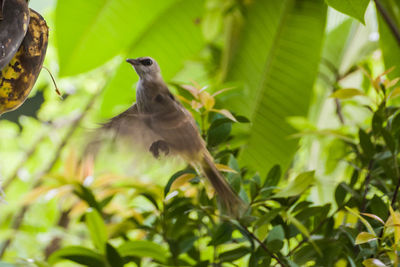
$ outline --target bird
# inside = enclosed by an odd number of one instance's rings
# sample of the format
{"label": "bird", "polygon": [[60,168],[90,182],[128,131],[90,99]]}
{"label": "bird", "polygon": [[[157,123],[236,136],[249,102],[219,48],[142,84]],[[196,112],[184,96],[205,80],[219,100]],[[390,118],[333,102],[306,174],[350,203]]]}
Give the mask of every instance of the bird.
{"label": "bird", "polygon": [[176,155],[180,157],[208,178],[223,206],[229,214],[236,217],[240,216],[244,206],[244,202],[239,197],[233,190],[223,176],[217,169],[213,158],[208,150],[204,141],[191,114],[177,99],[171,92],[163,79],[159,65],[152,57],[140,57],[138,58],[131,58],[126,60],[134,69],[139,77],[136,89],[136,103],[120,114],[108,120],[102,127],[104,129],[114,131],[117,137],[122,136],[127,137],[132,141],[150,152],[155,158],[159,158],[162,154],[167,155]]}

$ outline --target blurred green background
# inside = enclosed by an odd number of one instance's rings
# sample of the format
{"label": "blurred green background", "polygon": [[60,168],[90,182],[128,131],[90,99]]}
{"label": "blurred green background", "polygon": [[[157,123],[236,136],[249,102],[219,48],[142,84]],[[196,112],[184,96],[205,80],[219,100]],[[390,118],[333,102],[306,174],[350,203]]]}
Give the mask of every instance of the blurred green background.
{"label": "blurred green background", "polygon": [[[335,185],[349,176],[349,166],[343,159],[347,152],[340,140],[357,135],[358,127],[370,122],[367,109],[359,108],[368,101],[361,97],[340,102],[329,96],[336,90],[343,88],[358,88],[367,94],[375,94],[359,65],[375,76],[399,63],[400,52],[399,45],[383,18],[377,13],[373,1],[303,0],[137,0],[56,0],[52,1],[30,0],[30,7],[42,13],[50,28],[49,45],[44,65],[51,70],[63,95],[63,100],[56,94],[49,75],[42,71],[29,99],[17,110],[0,115],[0,180],[4,188],[0,209],[0,240],[12,240],[1,259],[13,262],[24,259],[43,259],[49,244],[57,235],[66,244],[89,245],[87,233],[79,215],[86,209],[85,203],[71,208],[71,189],[67,186],[53,186],[52,179],[76,179],[84,183],[83,170],[77,176],[79,155],[88,135],[102,122],[128,108],[135,100],[135,87],[138,77],[124,59],[149,55],[159,62],[164,79],[170,84],[173,93],[182,93],[177,84],[194,85],[210,93],[229,88],[217,97],[216,108],[229,110],[233,115],[247,117],[251,123],[233,124],[231,136],[225,145],[236,152],[238,166],[264,177],[275,163],[280,165],[286,177],[290,179],[302,171],[315,170],[315,182],[308,199],[317,204],[332,202]],[[143,166],[126,158],[126,154],[115,152],[96,161],[95,177],[107,174],[129,179],[138,187],[152,185],[159,189],[165,185],[172,174],[183,166],[181,162],[155,162]],[[135,206],[148,212],[150,205],[146,200],[129,201],[116,189],[112,193],[117,194],[118,210],[122,213]],[[399,2],[380,1],[387,9],[396,25],[400,24]],[[57,224],[64,210],[71,209],[73,222],[68,230]],[[21,225],[16,230],[12,229],[19,212],[29,205]],[[389,78],[400,77],[400,67],[389,73]]]}

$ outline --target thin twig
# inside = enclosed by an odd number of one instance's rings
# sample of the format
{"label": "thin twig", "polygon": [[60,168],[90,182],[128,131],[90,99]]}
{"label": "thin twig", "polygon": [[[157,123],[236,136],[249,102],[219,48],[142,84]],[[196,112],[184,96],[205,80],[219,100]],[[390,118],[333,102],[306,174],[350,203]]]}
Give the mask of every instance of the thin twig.
{"label": "thin twig", "polygon": [[338,80],[339,79],[338,75],[339,77],[339,71],[337,67],[332,62],[326,58],[322,57],[321,60],[322,63],[324,63],[326,67],[330,70],[331,70],[332,74],[336,75],[335,76],[335,80]]}
{"label": "thin twig", "polygon": [[366,204],[366,198],[369,188],[369,184],[371,180],[372,175],[371,174],[372,167],[374,163],[374,161],[372,160],[370,160],[368,166],[368,172],[366,177],[365,180],[364,187],[365,185],[363,196],[362,202],[360,208],[360,212],[365,212]]}
{"label": "thin twig", "polygon": [[[332,88],[332,92],[335,92],[336,88],[336,84],[342,79],[348,75],[347,73],[346,73],[341,76],[338,69],[331,61],[325,58],[321,58],[321,62],[324,63],[327,68],[331,71],[334,76],[334,81],[330,82],[328,77],[324,74],[321,76],[328,84]],[[344,125],[345,123],[344,117],[342,111],[341,103],[339,99],[335,98],[336,113],[338,117],[341,124]]]}
{"label": "thin twig", "polygon": [[250,236],[262,247],[264,251],[265,251],[273,258],[282,266],[285,266],[277,256],[267,248],[267,246],[252,233],[247,227],[242,224],[241,225]]}
{"label": "thin twig", "polygon": [[[57,236],[52,239],[52,240],[47,246],[44,251],[45,251],[45,259],[48,259],[51,254],[60,248],[62,239],[60,236]],[[66,229],[68,228],[70,221],[69,214],[71,210],[72,209],[68,209],[68,210],[62,212],[58,222],[57,225],[59,227]]]}
{"label": "thin twig", "polygon": [[400,186],[400,174],[397,159],[396,155],[393,153],[392,152],[394,164],[396,174],[398,181],[392,198],[391,203],[392,208],[394,209],[394,207],[397,197]]}
{"label": "thin twig", "polygon": [[341,103],[338,98],[335,98],[336,112],[337,116],[338,115],[339,120],[343,126],[345,123],[344,117],[342,112]]}
{"label": "thin twig", "polygon": [[[393,209],[397,198],[398,192],[400,188],[400,173],[396,155],[392,152],[392,154],[394,162],[394,166],[398,180],[393,196],[391,200],[391,206]],[[385,228],[382,228],[379,235],[379,240],[383,237],[384,229]],[[387,214],[387,217],[391,216],[390,215],[390,209]]]}
{"label": "thin twig", "polygon": [[381,0],[374,0],[376,7],[379,12],[382,16],[386,23],[390,29],[393,35],[397,41],[400,46],[400,33],[399,29],[396,24],[396,23],[391,17],[389,13],[380,1]]}
{"label": "thin twig", "polygon": [[[97,97],[102,90],[99,90],[99,92],[93,95],[91,99],[90,99],[82,113],[76,119],[73,123],[61,142],[58,146],[53,158],[49,164],[40,172],[35,176],[35,181],[33,188],[39,187],[42,183],[42,179],[43,175],[51,171],[51,170],[57,162],[60,157],[61,153],[77,129],[79,127],[80,123],[94,103]],[[30,206],[27,204],[25,204],[17,215],[12,225],[12,229],[16,232],[22,224],[24,217]],[[12,236],[4,242],[2,247],[0,251],[0,259],[4,257],[5,252],[10,245],[12,241]]]}

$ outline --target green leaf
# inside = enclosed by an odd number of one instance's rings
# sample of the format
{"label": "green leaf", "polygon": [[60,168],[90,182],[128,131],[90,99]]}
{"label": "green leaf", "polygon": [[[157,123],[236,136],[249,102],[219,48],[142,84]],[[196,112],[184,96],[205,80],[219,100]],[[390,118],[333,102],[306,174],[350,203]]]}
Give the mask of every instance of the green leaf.
{"label": "green leaf", "polygon": [[283,246],[283,241],[285,237],[284,229],[283,229],[282,225],[276,225],[269,233],[267,239],[267,247],[273,251],[274,252],[278,252]]}
{"label": "green leaf", "polygon": [[293,260],[298,264],[300,264],[300,266],[304,266],[307,262],[314,259],[317,255],[317,254],[314,248],[310,245],[305,245],[297,251],[295,253],[293,257]]}
{"label": "green leaf", "polygon": [[158,205],[157,200],[156,200],[154,195],[150,193],[142,192],[144,193],[139,194],[144,197],[152,203],[154,207],[158,210],[159,209]]}
{"label": "green leaf", "polygon": [[249,253],[250,253],[250,249],[247,247],[243,246],[229,251],[224,252],[219,255],[219,258],[221,262],[232,262],[238,259],[239,259]]}
{"label": "green leaf", "polygon": [[[151,56],[158,62],[164,79],[169,82],[182,68],[187,60],[194,58],[201,50],[205,44],[201,31],[201,26],[199,20],[203,13],[204,0],[194,0],[190,1],[182,0],[176,0],[149,24],[144,31],[140,31],[140,35],[130,46],[128,52],[127,57],[132,58],[143,56]],[[135,99],[135,94],[131,87],[138,81],[138,77],[132,67],[123,60],[116,69],[115,73],[105,90],[101,105],[101,116],[107,118],[115,115],[128,107]],[[154,8],[147,1],[143,1],[150,9]],[[144,10],[139,12],[146,16],[151,10],[147,12]],[[141,1],[131,1],[134,2],[143,2]],[[129,15],[132,16],[132,10]]]}
{"label": "green leaf", "polygon": [[4,262],[0,262],[0,267],[17,267],[17,265],[15,265],[8,263]]}
{"label": "green leaf", "polygon": [[379,135],[380,134],[382,129],[383,119],[381,114],[382,113],[378,111],[374,113],[372,120],[372,128],[375,135]]}
{"label": "green leaf", "polygon": [[346,196],[347,192],[347,191],[343,185],[343,184],[346,185],[344,182],[341,182],[337,187],[335,191],[335,200],[337,204],[338,207],[340,207],[342,206]]}
{"label": "green leaf", "polygon": [[381,218],[374,214],[366,213],[360,213],[360,214],[371,218],[377,221],[378,221],[383,225],[385,225],[385,223]]}
{"label": "green leaf", "polygon": [[400,113],[399,113],[397,114],[396,114],[393,118],[391,122],[391,131],[393,135],[397,133],[400,129]]}
{"label": "green leaf", "polygon": [[392,153],[394,153],[396,148],[395,141],[393,137],[389,131],[384,128],[383,127],[381,131],[382,135],[383,139],[384,139],[387,146]]}
{"label": "green leaf", "polygon": [[235,115],[235,119],[236,118],[238,122],[243,123],[249,123],[250,121],[249,119],[244,116],[239,115]]}
{"label": "green leaf", "polygon": [[75,188],[74,192],[78,197],[84,201],[91,207],[95,209],[100,212],[101,212],[100,204],[97,201],[91,189],[81,184],[78,184],[76,190]]}
{"label": "green leaf", "polygon": [[360,145],[362,150],[367,158],[370,159],[374,154],[375,149],[374,146],[371,141],[369,136],[363,129],[359,129],[359,133]]}
{"label": "green leaf", "polygon": [[257,180],[255,180],[254,176],[250,181],[249,179],[250,196],[253,201],[257,196],[259,192],[259,183],[255,182],[258,181],[260,180],[258,179],[260,179],[258,175],[255,176]]}
{"label": "green leaf", "polygon": [[103,220],[100,214],[94,209],[89,208],[87,212],[85,214],[85,218],[88,229],[93,243],[96,248],[101,251],[104,251],[107,240],[107,230]]}
{"label": "green leaf", "polygon": [[333,8],[358,20],[362,23],[365,24],[364,15],[370,1],[368,0],[325,0],[329,6],[330,5]]}
{"label": "green leaf", "polygon": [[255,224],[254,225],[255,228],[257,228],[270,223],[272,220],[276,218],[280,211],[280,209],[272,209],[271,211],[264,215],[259,217]]}
{"label": "green leaf", "polygon": [[370,206],[372,213],[376,215],[385,221],[387,220],[388,214],[389,213],[388,206],[382,199],[383,198],[376,196],[378,195],[374,195],[370,202]]}
{"label": "green leaf", "polygon": [[386,267],[386,265],[378,259],[372,258],[368,259],[367,259],[362,262],[362,264],[366,267]]}
{"label": "green leaf", "polygon": [[227,139],[228,138],[232,128],[232,121],[226,118],[220,118],[222,119],[218,119],[214,120],[208,130],[207,137],[207,144],[210,146],[215,146],[221,143]]}
{"label": "green leaf", "polygon": [[111,195],[103,199],[98,203],[101,210],[103,210],[103,208],[107,206],[113,199],[115,196],[116,195]]}
{"label": "green leaf", "polygon": [[118,252],[111,244],[107,243],[106,246],[106,258],[109,264],[114,267],[122,267],[124,266],[124,262]]}
{"label": "green leaf", "polygon": [[359,213],[353,210],[346,206],[347,207],[345,207],[347,211],[348,211],[352,214],[358,217],[367,229],[371,234],[375,234],[375,233],[372,227],[366,219],[362,217]]}
{"label": "green leaf", "polygon": [[329,97],[341,99],[346,99],[351,98],[355,96],[365,96],[365,93],[357,89],[353,88],[344,88],[346,89],[341,89],[337,90],[333,93]]}
{"label": "green leaf", "polygon": [[228,82],[237,82],[240,87],[230,95],[229,103],[225,104],[238,114],[242,114],[249,118],[252,123],[249,127],[248,132],[250,136],[247,145],[240,156],[242,161],[258,170],[261,176],[265,175],[273,165],[277,164],[281,165],[282,169],[286,169],[296,151],[298,140],[287,138],[297,131],[287,122],[286,118],[296,116],[307,116],[310,101],[313,91],[313,83],[317,75],[326,17],[326,6],[323,1],[315,0],[283,0],[281,1],[252,1],[244,11],[246,21],[241,34],[241,41],[231,59],[227,78]]}
{"label": "green leaf", "polygon": [[146,257],[151,258],[160,262],[166,262],[168,255],[167,251],[163,247],[156,243],[150,241],[142,240],[136,241],[129,241],[122,244],[118,249],[119,254],[123,257],[132,256],[141,258]]}
{"label": "green leaf", "polygon": [[369,242],[377,239],[376,235],[366,232],[362,232],[358,234],[355,241],[355,245],[357,245]]}
{"label": "green leaf", "polygon": [[194,243],[200,238],[194,235],[189,235],[180,240],[179,245],[179,249],[180,253],[185,253],[192,249],[194,244]]}
{"label": "green leaf", "polygon": [[314,240],[310,239],[311,236],[310,233],[306,227],[298,220],[290,214],[288,213],[286,213],[284,214],[293,225],[305,236],[309,239],[309,241],[314,248],[317,252],[318,254],[322,256],[322,253],[318,246],[315,244]]}
{"label": "green leaf", "polygon": [[222,224],[218,225],[218,227],[216,227],[211,236],[212,240],[208,243],[209,247],[210,245],[215,246],[219,245],[231,240],[232,238],[232,236],[233,228],[231,224],[227,222],[223,222]]}
{"label": "green leaf", "polygon": [[315,179],[314,175],[315,171],[310,171],[299,174],[295,179],[295,180],[282,190],[273,196],[275,198],[281,198],[295,196],[300,194],[304,192],[315,180]]}
{"label": "green leaf", "polygon": [[60,70],[60,75],[65,76],[74,75],[88,71],[99,66],[124,51],[134,42],[141,38],[159,18],[163,14],[167,11],[169,7],[178,2],[178,0],[170,0],[158,1],[154,0],[146,1],[118,0],[88,0],[84,1],[76,0],[59,0],[56,7],[55,24]]}
{"label": "green leaf", "polygon": [[91,250],[81,246],[69,246],[71,247],[66,247],[56,251],[49,257],[48,262],[52,265],[60,261],[65,260],[69,260],[86,266],[93,267],[101,267],[106,265],[101,255]]}
{"label": "green leaf", "polygon": [[195,171],[193,169],[189,168],[184,170],[179,171],[172,175],[164,189],[164,198],[168,194],[174,181],[180,177],[184,174],[192,173],[195,174]]}
{"label": "green leaf", "polygon": [[267,176],[264,182],[263,187],[264,188],[268,187],[277,186],[280,180],[281,176],[281,169],[279,165],[274,165],[269,171]]}

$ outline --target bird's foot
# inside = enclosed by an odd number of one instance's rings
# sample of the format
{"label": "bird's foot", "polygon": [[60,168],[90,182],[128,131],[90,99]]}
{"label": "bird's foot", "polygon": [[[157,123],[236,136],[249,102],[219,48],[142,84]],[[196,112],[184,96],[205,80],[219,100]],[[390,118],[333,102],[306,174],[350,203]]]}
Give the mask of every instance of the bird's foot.
{"label": "bird's foot", "polygon": [[149,149],[151,153],[152,153],[155,158],[159,158],[160,154],[160,152],[164,152],[165,155],[168,155],[169,153],[169,149],[168,145],[165,141],[161,140],[159,140],[157,141],[152,143],[152,144]]}

